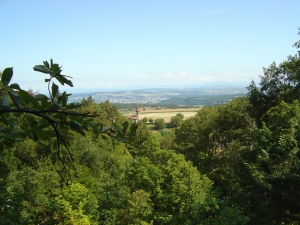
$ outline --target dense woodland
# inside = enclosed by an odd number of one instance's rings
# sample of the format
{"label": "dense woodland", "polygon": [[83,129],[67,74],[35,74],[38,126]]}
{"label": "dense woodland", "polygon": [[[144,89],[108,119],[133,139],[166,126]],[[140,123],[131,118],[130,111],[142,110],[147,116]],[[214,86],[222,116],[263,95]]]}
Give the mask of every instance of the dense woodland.
{"label": "dense woodland", "polygon": [[[0,223],[5,224],[101,224],[109,225],[118,224],[155,225],[170,224],[186,225],[211,224],[300,224],[300,165],[299,156],[300,132],[299,128],[300,120],[300,51],[279,64],[273,63],[265,69],[260,84],[250,83],[247,96],[234,99],[226,104],[206,107],[199,111],[196,116],[186,120],[177,128],[165,129],[159,132],[151,132],[143,121],[137,125],[128,122],[118,111],[116,107],[107,102],[97,104],[91,99],[83,99],[81,104],[67,104],[68,93],[60,93],[58,84],[74,86],[68,77],[62,74],[59,65],[51,61],[34,67],[35,71],[44,73],[47,77],[45,81],[49,88],[49,96],[22,90],[19,84],[10,84],[13,74],[12,68],[4,69],[1,76],[0,92],[1,96],[0,107]],[[299,51],[300,41],[294,45]]]}

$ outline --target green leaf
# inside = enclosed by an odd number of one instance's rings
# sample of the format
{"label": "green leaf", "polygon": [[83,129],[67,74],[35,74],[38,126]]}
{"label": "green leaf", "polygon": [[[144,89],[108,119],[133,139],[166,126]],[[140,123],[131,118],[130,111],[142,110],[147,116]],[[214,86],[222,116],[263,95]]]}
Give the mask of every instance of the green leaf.
{"label": "green leaf", "polygon": [[127,121],[126,120],[123,124],[123,130],[125,133],[129,125],[129,122]]}
{"label": "green leaf", "polygon": [[65,76],[66,75],[59,75],[61,74],[55,76],[55,77],[62,85],[66,84],[72,87],[73,87],[73,85],[71,81],[71,80],[66,79]]}
{"label": "green leaf", "polygon": [[35,125],[37,125],[37,122],[34,116],[27,114],[26,117],[27,120],[31,123]]}
{"label": "green leaf", "polygon": [[8,85],[11,80],[11,79],[13,75],[13,68],[11,67],[12,68],[8,68],[4,69],[3,73],[2,74],[1,80],[4,86]]}
{"label": "green leaf", "polygon": [[54,83],[52,83],[52,97],[55,98],[58,93],[59,87]]}
{"label": "green leaf", "polygon": [[123,137],[123,133],[119,127],[118,126],[114,126],[114,129],[120,137]]}
{"label": "green leaf", "polygon": [[41,101],[45,99],[48,100],[50,99],[45,95],[43,94],[38,94],[36,95],[35,96],[35,97],[37,101]]}
{"label": "green leaf", "polygon": [[85,125],[89,125],[91,127],[95,130],[96,130],[97,126],[95,122],[93,121],[85,121],[84,123]]}
{"label": "green leaf", "polygon": [[38,122],[38,127],[39,129],[43,129],[47,127],[50,127],[51,125],[49,122],[43,119],[40,119]]}
{"label": "green leaf", "polygon": [[107,132],[107,131],[111,128],[107,126],[105,127],[100,131],[103,133]]}
{"label": "green leaf", "polygon": [[134,123],[133,123],[130,128],[130,132],[131,134],[135,133],[138,127],[138,125]]}
{"label": "green leaf", "polygon": [[58,74],[60,74],[61,70],[62,71],[59,66],[59,65],[55,63],[55,64],[52,65],[51,68],[52,71]]}
{"label": "green leaf", "polygon": [[11,99],[16,106],[17,108],[21,108],[23,103],[21,96],[20,97],[17,93],[10,91],[8,91],[8,93]]}
{"label": "green leaf", "polygon": [[34,98],[36,97],[34,97],[27,92],[23,90],[21,90],[20,89],[19,94],[21,97],[24,103],[28,105],[30,104],[35,108],[39,108],[39,106],[38,101]]}
{"label": "green leaf", "polygon": [[59,104],[58,106],[57,103],[53,102],[50,102],[48,105],[48,109],[52,110],[56,110],[60,108]]}
{"label": "green leaf", "polygon": [[9,121],[9,125],[10,129],[14,132],[18,132],[20,131],[16,128],[18,128],[18,124],[16,120],[17,119],[11,118]]}
{"label": "green leaf", "polygon": [[8,125],[8,121],[4,114],[0,114],[0,122],[1,122],[6,125]]}
{"label": "green leaf", "polygon": [[43,64],[48,68],[50,68],[49,65],[48,61],[43,61]]}
{"label": "green leaf", "polygon": [[70,94],[65,93],[67,92],[63,92],[57,99],[58,104],[62,106],[62,107],[66,107],[67,106],[68,96],[72,95]]}
{"label": "green leaf", "polygon": [[35,99],[40,102],[40,107],[38,108],[42,110],[47,108],[50,103],[48,100],[50,99],[45,95],[43,94],[37,94],[36,96],[35,94]]}
{"label": "green leaf", "polygon": [[74,102],[69,104],[66,106],[66,109],[72,109],[76,108],[81,107],[81,104],[75,103]]}
{"label": "green leaf", "polygon": [[70,124],[71,125],[75,127],[80,127],[80,124],[75,120],[73,120],[69,122]]}
{"label": "green leaf", "polygon": [[45,133],[47,132],[39,131],[41,132],[37,132],[35,133],[37,137],[39,140],[43,140],[44,141],[49,140],[49,134]]}
{"label": "green leaf", "polygon": [[85,134],[83,130],[79,128],[75,127],[72,127],[71,125],[71,129],[76,132],[82,135],[83,136],[85,136]]}
{"label": "green leaf", "polygon": [[18,90],[21,90],[20,86],[18,85],[20,84],[14,83],[10,85],[10,88]]}
{"label": "green leaf", "polygon": [[42,72],[43,73],[48,74],[52,74],[52,71],[45,66],[43,65],[37,65],[33,67],[34,71]]}
{"label": "green leaf", "polygon": [[6,94],[4,93],[0,99],[0,106],[9,107],[10,105],[10,103],[8,98]]}

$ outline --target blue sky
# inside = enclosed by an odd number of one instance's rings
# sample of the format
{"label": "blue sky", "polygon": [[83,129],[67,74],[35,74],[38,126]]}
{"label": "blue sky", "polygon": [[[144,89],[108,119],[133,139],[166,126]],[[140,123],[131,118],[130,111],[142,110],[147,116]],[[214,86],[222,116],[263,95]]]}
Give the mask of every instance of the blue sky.
{"label": "blue sky", "polygon": [[0,0],[0,45],[1,49],[0,60],[0,69],[14,66],[14,77],[12,82],[19,83],[23,89],[33,89],[42,92],[46,91],[45,75],[33,71],[33,66],[51,58],[62,66],[63,73],[73,77],[74,88],[61,87],[69,92],[98,91],[167,87],[234,86],[247,86],[253,80],[259,83],[259,75],[263,73],[262,68],[270,65],[273,61],[280,63],[290,55],[296,54],[296,49],[291,46],[299,39],[298,30],[300,26],[300,0],[225,0],[221,1],[191,0],[172,1],[166,0],[137,1],[129,0],[80,0]]}

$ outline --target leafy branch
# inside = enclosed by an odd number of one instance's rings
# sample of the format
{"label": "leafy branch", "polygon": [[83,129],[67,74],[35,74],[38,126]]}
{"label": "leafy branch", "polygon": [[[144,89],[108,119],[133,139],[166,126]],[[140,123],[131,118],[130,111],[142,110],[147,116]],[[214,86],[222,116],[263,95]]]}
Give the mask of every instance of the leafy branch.
{"label": "leafy branch", "polygon": [[[47,140],[51,137],[55,137],[56,141],[58,157],[65,169],[69,172],[60,156],[61,149],[61,144],[65,147],[73,162],[72,155],[68,148],[69,142],[73,137],[71,131],[74,131],[84,136],[86,131],[92,130],[96,136],[102,133],[108,133],[109,135],[122,141],[130,141],[135,134],[137,126],[134,124],[128,129],[129,123],[125,122],[122,129],[117,126],[112,127],[106,127],[101,123],[97,122],[93,119],[99,114],[92,115],[88,112],[84,113],[79,113],[73,110],[82,106],[78,103],[68,103],[68,96],[72,95],[65,92],[60,93],[59,86],[52,81],[57,80],[61,85],[67,85],[73,88],[73,84],[69,76],[61,74],[61,67],[51,59],[49,65],[48,61],[43,61],[43,65],[35,65],[32,70],[49,75],[51,77],[44,79],[48,87],[49,97],[43,94],[33,94],[21,89],[20,85],[16,83],[10,84],[13,74],[13,68],[6,68],[1,75],[0,90],[0,155],[5,146],[21,141],[28,137],[38,140]],[[20,115],[24,115],[21,121]]]}

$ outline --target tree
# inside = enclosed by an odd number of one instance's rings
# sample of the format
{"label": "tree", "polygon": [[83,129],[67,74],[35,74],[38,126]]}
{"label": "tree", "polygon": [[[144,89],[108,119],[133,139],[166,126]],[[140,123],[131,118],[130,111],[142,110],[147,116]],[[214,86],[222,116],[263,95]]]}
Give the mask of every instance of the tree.
{"label": "tree", "polygon": [[[300,99],[300,76],[299,72],[300,64],[300,51],[297,52],[299,53],[293,56],[288,56],[288,59],[277,65],[274,61],[268,68],[264,68],[264,75],[260,76],[261,81],[258,88],[253,80],[248,87],[248,97],[252,105],[251,110],[251,114],[256,120],[259,126],[263,125],[262,124],[264,114],[271,108],[277,106],[282,100],[288,103],[292,103],[294,99]],[[300,40],[293,45],[298,49],[300,49]]]}
{"label": "tree", "polygon": [[145,117],[141,120],[145,123],[149,120],[147,119],[149,118]]}
{"label": "tree", "polygon": [[244,188],[245,197],[244,201],[249,203],[244,205],[245,211],[249,216],[251,220],[254,224],[265,224],[271,221],[276,221],[277,223],[296,224],[300,221],[298,215],[300,208],[300,196],[298,191],[299,181],[299,145],[300,137],[298,129],[300,118],[300,110],[298,101],[290,104],[282,102],[278,106],[274,107],[267,111],[266,115],[268,123],[263,122],[262,127],[255,132],[254,148],[248,153],[247,162],[243,163],[244,167],[244,174],[240,177],[242,185],[248,184]]}
{"label": "tree", "polygon": [[153,123],[153,119],[151,117],[149,120],[150,123]]}
{"label": "tree", "polygon": [[81,184],[77,183],[73,183],[64,190],[62,194],[55,198],[56,203],[57,205],[58,221],[60,221],[60,224],[75,225],[73,224],[84,225],[96,224],[97,218],[98,220],[97,207],[98,207],[97,200],[93,194],[85,187]]}
{"label": "tree", "polygon": [[[71,130],[84,135],[84,131],[91,129],[98,134],[111,131],[109,127],[104,127],[102,123],[97,123],[92,119],[88,118],[94,118],[98,115],[88,113],[78,113],[73,110],[81,105],[74,103],[67,103],[69,94],[65,92],[59,93],[59,87],[52,81],[56,79],[61,84],[73,87],[71,80],[68,80],[69,76],[60,74],[62,71],[60,66],[51,60],[50,64],[46,61],[43,62],[44,65],[36,65],[33,70],[47,74],[51,77],[45,80],[48,84],[49,97],[43,94],[32,95],[21,89],[19,84],[14,83],[9,85],[13,75],[13,68],[6,68],[1,76],[0,91],[0,128],[1,132],[0,137],[0,150],[3,150],[5,145],[10,147],[14,142],[23,140],[27,137],[38,140],[46,140],[50,137],[56,137],[58,156],[59,158],[62,144],[68,152],[69,139],[72,135]],[[114,132],[118,137],[125,138],[124,134],[129,124],[125,122],[123,132]],[[20,115],[24,115],[23,119],[19,120]],[[136,129],[133,124],[131,132]]]}
{"label": "tree", "polygon": [[[44,60],[43,65],[38,65],[33,68],[36,71],[50,75],[45,81],[48,85],[48,89],[49,95],[39,94],[34,95],[24,90],[16,83],[10,84],[13,74],[13,68],[6,68],[1,75],[0,88],[0,170],[1,174],[0,185],[0,221],[7,223],[21,223],[19,209],[22,208],[13,202],[25,201],[32,205],[37,205],[36,209],[32,206],[33,211],[40,212],[41,208],[40,199],[48,197],[43,194],[43,185],[37,185],[42,189],[36,189],[37,182],[33,183],[32,193],[42,193],[37,195],[38,199],[29,195],[24,197],[29,199],[20,199],[19,195],[15,195],[5,190],[10,186],[7,190],[12,190],[13,186],[1,178],[8,177],[11,168],[14,172],[10,177],[14,176],[18,170],[22,171],[28,164],[28,171],[37,169],[39,164],[39,160],[43,161],[44,156],[51,158],[49,164],[54,176],[59,175],[58,186],[61,190],[72,180],[71,169],[74,168],[74,157],[70,149],[71,142],[74,141],[75,133],[85,136],[87,133],[95,138],[101,135],[106,134],[119,140],[127,142],[133,137],[137,128],[136,124],[129,125],[127,121],[119,126],[115,124],[112,126],[104,126],[104,124],[95,120],[98,114],[77,111],[81,105],[76,103],[68,103],[68,96],[71,96],[65,92],[61,93],[57,84],[54,83],[55,80],[62,85],[67,85],[73,87],[70,77],[62,74],[61,67],[51,59],[50,63]],[[39,150],[40,158],[36,157],[39,155],[33,153],[34,147],[29,150],[30,155],[17,157],[15,149],[15,144],[22,144],[26,145],[25,140],[32,140],[42,146]],[[45,173],[39,173],[34,171],[35,177],[43,177],[48,175]],[[93,104],[92,99],[88,99],[88,104]],[[12,163],[11,159],[16,160],[20,160],[16,163]],[[18,190],[22,190],[22,185],[20,185]],[[28,187],[25,185],[24,194]],[[19,161],[21,166],[17,168]],[[56,158],[61,164],[57,163]]]}
{"label": "tree", "polygon": [[81,104],[84,106],[90,105],[91,104],[95,102],[96,101],[92,98],[91,94],[87,99],[83,98],[81,101]]}
{"label": "tree", "polygon": [[166,130],[161,130],[160,133],[162,137],[161,137],[160,141],[160,145],[161,149],[168,149],[173,150],[174,148],[173,149],[175,134],[174,129],[170,129]]}
{"label": "tree", "polygon": [[[197,115],[184,121],[181,127],[175,130],[174,148],[180,153],[184,154],[187,160],[191,160],[200,172],[212,175],[216,172],[220,172],[222,173],[229,170],[221,170],[222,163],[226,168],[230,161],[232,167],[237,165],[242,156],[242,149],[246,148],[248,149],[252,144],[256,124],[249,114],[248,109],[250,105],[248,99],[244,97],[233,99],[233,100],[226,104],[213,107],[205,107],[197,113]],[[214,180],[215,182],[219,182],[219,180]]]}
{"label": "tree", "polygon": [[182,121],[184,119],[184,115],[182,113],[178,113],[175,115],[181,117]]}
{"label": "tree", "polygon": [[194,214],[206,215],[204,214],[212,209],[212,211],[216,208],[214,195],[211,193],[212,183],[205,175],[201,175],[191,163],[185,160],[183,156],[172,151],[167,151],[158,149],[145,156],[139,156],[134,159],[125,173],[125,179],[132,195],[139,193],[143,199],[140,200],[141,207],[133,207],[132,203],[138,204],[134,202],[130,202],[129,209],[134,210],[135,213],[131,212],[134,215],[140,215],[139,218],[149,223],[153,220],[153,224],[184,224],[191,221]]}
{"label": "tree", "polygon": [[[298,129],[300,120],[299,108],[300,90],[300,75],[299,71],[300,67],[300,50],[296,55],[290,56],[280,64],[272,63],[268,68],[264,68],[264,75],[259,77],[261,80],[258,86],[252,81],[248,88],[248,97],[251,104],[249,108],[250,115],[255,118],[259,129],[255,130],[251,151],[244,153],[244,158],[238,170],[239,183],[243,188],[242,192],[236,196],[238,200],[244,202],[243,210],[249,217],[252,224],[270,224],[270,222],[278,224],[299,224],[300,198],[297,188],[299,184],[299,147],[300,137]],[[293,45],[298,49],[300,48],[300,40]]]}
{"label": "tree", "polygon": [[218,111],[217,107],[205,107],[198,112],[196,116],[185,120],[180,128],[175,130],[175,137],[174,142],[176,151],[182,154],[196,166],[201,173],[206,173],[210,170],[211,158],[214,153],[212,150],[214,146],[214,140],[218,138],[217,128],[216,123],[216,119],[218,116]]}
{"label": "tree", "polygon": [[179,113],[175,116],[171,117],[170,126],[176,128],[176,127],[180,127],[183,121],[184,116],[180,113]]}
{"label": "tree", "polygon": [[154,129],[160,130],[166,127],[166,123],[165,123],[164,119],[155,119],[154,124],[154,126],[155,124]]}

